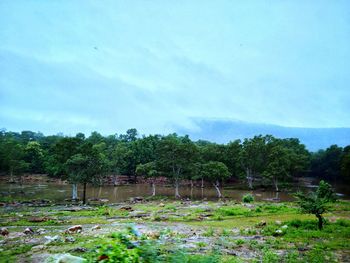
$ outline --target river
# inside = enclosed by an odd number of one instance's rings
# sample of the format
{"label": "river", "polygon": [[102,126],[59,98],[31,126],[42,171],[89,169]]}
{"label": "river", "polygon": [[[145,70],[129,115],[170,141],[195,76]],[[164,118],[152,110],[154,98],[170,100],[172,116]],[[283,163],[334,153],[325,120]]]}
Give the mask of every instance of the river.
{"label": "river", "polygon": [[[68,184],[51,182],[39,183],[12,184],[2,182],[0,185],[0,195],[1,199],[31,200],[42,199],[46,199],[55,202],[62,202],[66,199],[72,198],[71,197],[72,186]],[[129,184],[131,185],[92,187],[94,186],[87,186],[87,199],[105,199],[104,201],[108,203],[116,203],[126,201],[133,197],[146,197],[151,195],[151,188],[149,184]],[[267,200],[274,201],[290,201],[294,200],[292,194],[295,190],[289,192],[280,192],[255,190],[255,191],[233,189],[232,187],[223,187],[223,193],[226,198],[233,200],[241,201],[244,194],[248,193],[252,193],[257,201]],[[182,186],[180,189],[180,193],[183,198],[187,198],[195,200],[200,200],[204,199],[211,200],[216,200],[216,192],[214,188],[209,186],[204,188],[196,187]],[[163,186],[157,186],[156,191],[157,195],[173,197],[174,195],[174,189],[170,186]],[[343,199],[350,199],[348,188],[346,189],[337,189],[338,195]],[[82,196],[82,187],[78,187],[79,196]],[[313,184],[308,186],[312,188]]]}

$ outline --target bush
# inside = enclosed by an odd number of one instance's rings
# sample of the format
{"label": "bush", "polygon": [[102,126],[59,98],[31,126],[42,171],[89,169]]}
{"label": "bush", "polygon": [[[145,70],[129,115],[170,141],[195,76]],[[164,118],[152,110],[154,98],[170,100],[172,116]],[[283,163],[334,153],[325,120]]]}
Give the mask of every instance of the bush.
{"label": "bush", "polygon": [[316,220],[306,220],[294,219],[287,222],[286,222],[288,226],[300,229],[307,230],[317,230],[317,224]]}
{"label": "bush", "polygon": [[242,201],[245,203],[250,203],[254,201],[254,198],[252,194],[248,193],[249,194],[245,194],[242,198]]}

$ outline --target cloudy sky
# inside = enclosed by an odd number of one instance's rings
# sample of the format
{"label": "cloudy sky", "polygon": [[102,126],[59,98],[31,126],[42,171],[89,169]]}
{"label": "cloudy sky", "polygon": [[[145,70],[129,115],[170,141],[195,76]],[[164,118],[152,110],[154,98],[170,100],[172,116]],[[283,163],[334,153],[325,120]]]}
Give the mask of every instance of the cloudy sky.
{"label": "cloudy sky", "polygon": [[196,130],[193,119],[224,119],[298,127],[350,127],[350,1],[297,1],[265,1],[145,0],[141,1],[125,0],[98,0],[92,1],[80,0],[2,0],[0,4],[0,126],[12,130],[30,129],[50,134],[60,132],[71,134],[96,130],[103,134],[120,133],[133,126],[145,133],[168,133],[178,126]]}

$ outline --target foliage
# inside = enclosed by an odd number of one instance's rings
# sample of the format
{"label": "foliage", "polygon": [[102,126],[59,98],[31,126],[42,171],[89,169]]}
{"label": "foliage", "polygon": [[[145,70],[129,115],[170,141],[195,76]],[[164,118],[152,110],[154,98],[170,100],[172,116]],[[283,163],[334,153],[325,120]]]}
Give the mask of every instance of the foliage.
{"label": "foliage", "polygon": [[[75,136],[65,136],[61,134],[46,136],[39,132],[25,131],[18,133],[4,130],[0,130],[0,174],[14,175],[20,175],[24,173],[43,173],[66,180],[77,176],[67,173],[67,164],[74,162],[86,163],[89,156],[96,154],[99,165],[103,163],[103,173],[94,173],[84,182],[93,183],[100,182],[101,174],[122,175],[128,175],[130,182],[134,182],[137,176],[144,176],[154,178],[161,176],[168,177],[173,183],[179,197],[179,186],[184,179],[195,180],[201,179],[204,187],[204,181],[213,182],[217,179],[240,179],[245,178],[250,188],[260,184],[266,187],[274,186],[277,191],[283,185],[298,177],[310,175],[331,180],[350,180],[350,145],[344,148],[333,145],[326,149],[313,153],[308,152],[304,145],[296,138],[279,139],[269,135],[260,135],[242,140],[237,140],[224,144],[219,144],[201,140],[194,142],[187,136],[179,136],[175,134],[164,136],[157,135],[139,136],[137,129],[128,129],[125,134],[104,136],[97,132],[92,132],[89,137],[80,132]],[[92,148],[95,153],[91,154]]]}
{"label": "foliage", "polygon": [[249,194],[245,194],[242,198],[242,202],[247,203],[255,202],[254,201],[254,196],[252,194],[248,193]]}
{"label": "foliage", "polygon": [[322,180],[319,184],[317,191],[306,194],[299,192],[295,194],[298,200],[297,202],[301,208],[303,212],[313,214],[318,218],[319,222],[318,226],[321,231],[323,224],[323,219],[322,215],[327,211],[327,204],[331,202],[335,202],[336,198],[335,194],[330,184],[327,183]]}

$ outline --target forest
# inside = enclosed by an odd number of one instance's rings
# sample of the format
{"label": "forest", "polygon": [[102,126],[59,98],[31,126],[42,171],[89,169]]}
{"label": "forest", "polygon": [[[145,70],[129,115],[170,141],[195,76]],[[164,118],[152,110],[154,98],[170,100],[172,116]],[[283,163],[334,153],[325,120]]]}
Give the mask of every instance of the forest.
{"label": "forest", "polygon": [[[334,145],[316,152],[311,152],[296,138],[281,139],[268,135],[259,135],[241,140],[234,140],[226,144],[219,144],[203,140],[193,141],[187,136],[180,136],[176,134],[139,136],[137,129],[128,129],[125,134],[104,136],[97,132],[92,132],[87,138],[83,133],[79,133],[74,136],[66,136],[62,134],[46,136],[39,132],[23,131],[19,133],[2,130],[0,134],[0,174],[9,175],[12,181],[24,174],[47,174],[52,177],[66,180],[75,186],[82,184],[86,189],[86,184],[102,185],[105,176],[112,176],[116,181],[117,175],[128,175],[131,184],[140,175],[152,182],[154,196],[156,192],[155,182],[158,177],[166,177],[174,186],[174,194],[176,198],[180,198],[179,189],[181,182],[185,180],[191,183],[210,184],[217,190],[218,197],[221,197],[220,184],[241,181],[245,182],[247,189],[260,188],[272,188],[277,192],[294,180],[303,177],[313,177],[333,182],[348,182],[350,178],[350,146],[342,147]],[[72,198],[77,198],[75,190]]]}

